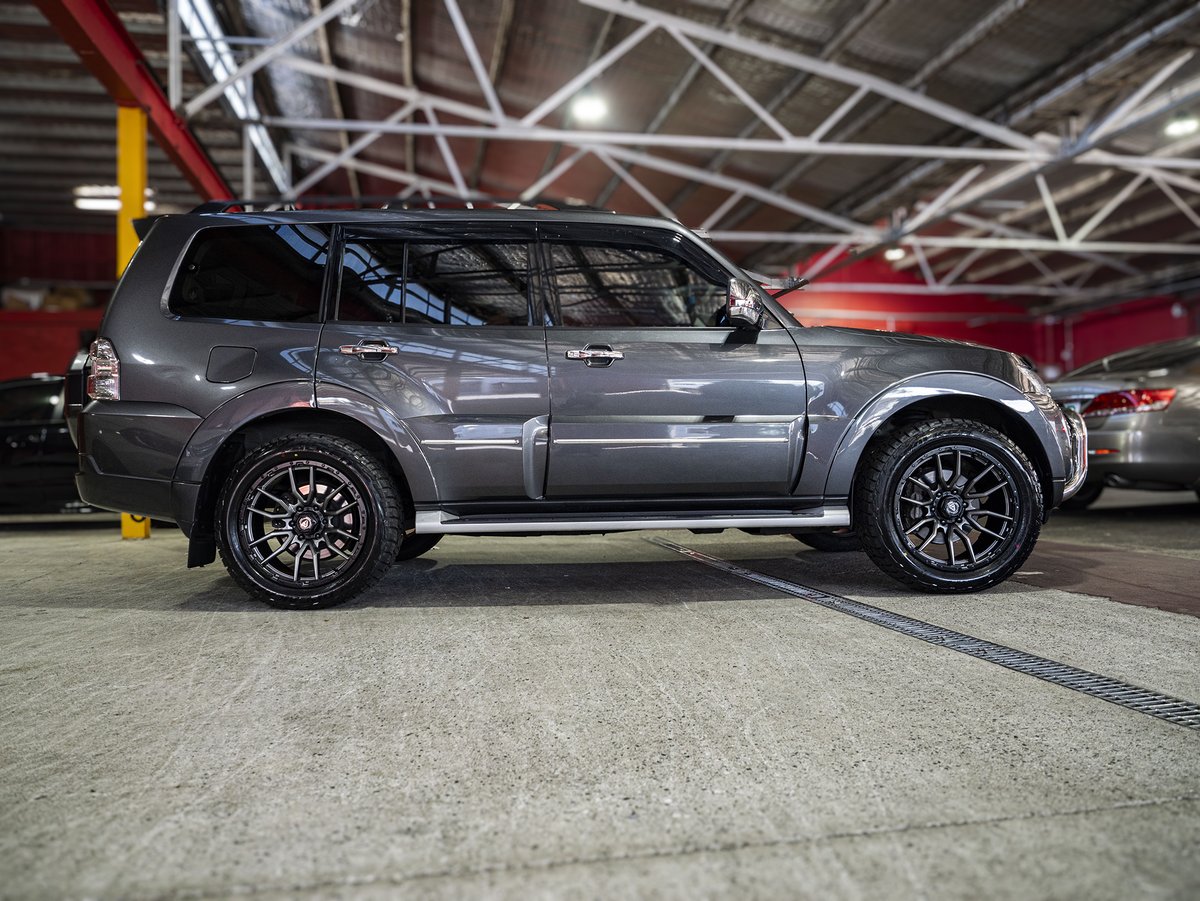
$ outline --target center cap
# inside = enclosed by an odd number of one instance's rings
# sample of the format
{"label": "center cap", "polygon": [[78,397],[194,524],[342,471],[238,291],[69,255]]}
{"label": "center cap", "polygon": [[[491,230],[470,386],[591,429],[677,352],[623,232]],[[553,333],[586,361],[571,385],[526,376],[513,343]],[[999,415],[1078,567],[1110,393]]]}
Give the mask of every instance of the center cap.
{"label": "center cap", "polygon": [[315,514],[309,513],[302,513],[295,519],[295,527],[298,532],[306,536],[315,533],[320,528],[320,519]]}
{"label": "center cap", "polygon": [[955,519],[959,517],[963,510],[963,503],[959,498],[952,496],[943,498],[940,504],[940,511],[943,517],[949,519]]}

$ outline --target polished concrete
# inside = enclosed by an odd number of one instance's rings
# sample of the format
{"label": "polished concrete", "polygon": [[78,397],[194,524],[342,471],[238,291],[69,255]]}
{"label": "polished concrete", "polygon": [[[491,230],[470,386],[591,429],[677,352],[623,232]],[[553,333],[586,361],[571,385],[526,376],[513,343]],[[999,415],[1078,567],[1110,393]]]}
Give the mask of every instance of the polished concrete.
{"label": "polished concrete", "polygon": [[[448,538],[425,558],[397,568],[363,599],[335,610],[287,614],[250,603],[218,566],[186,571],[182,536],[161,528],[150,541],[120,541],[112,524],[0,522],[0,898],[776,897],[781,898],[1187,898],[1200,896],[1200,734],[904,636],[711,570],[632,535],[543,539]],[[1187,608],[1200,592],[1200,504],[1190,497],[1111,492],[1090,512],[1054,518],[1021,575],[984,594],[954,598],[910,595],[858,554],[824,555],[786,538],[665,533],[672,540],[757,569],[1200,703],[1200,619]]]}

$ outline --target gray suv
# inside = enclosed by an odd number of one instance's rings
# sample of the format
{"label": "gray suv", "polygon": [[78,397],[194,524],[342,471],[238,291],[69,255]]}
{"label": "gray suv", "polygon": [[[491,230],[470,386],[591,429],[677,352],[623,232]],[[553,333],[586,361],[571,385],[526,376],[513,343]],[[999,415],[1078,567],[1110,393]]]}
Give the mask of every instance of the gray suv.
{"label": "gray suv", "polygon": [[805,328],[731,262],[678,223],[595,211],[445,209],[234,213],[200,210],[155,220],[123,277],[81,374],[75,424],[81,497],[92,505],[175,521],[189,538],[188,566],[204,566],[219,556],[238,585],[268,604],[289,608],[326,607],[346,600],[378,580],[393,562],[417,557],[447,534],[534,534],[676,528],[801,535],[851,529],[873,561],[897,580],[927,591],[972,591],[999,583],[1024,562],[1048,513],[1079,487],[1085,475],[1085,432],[1078,414],[1063,412],[1023,359],[994,349],[923,337],[839,328]]}

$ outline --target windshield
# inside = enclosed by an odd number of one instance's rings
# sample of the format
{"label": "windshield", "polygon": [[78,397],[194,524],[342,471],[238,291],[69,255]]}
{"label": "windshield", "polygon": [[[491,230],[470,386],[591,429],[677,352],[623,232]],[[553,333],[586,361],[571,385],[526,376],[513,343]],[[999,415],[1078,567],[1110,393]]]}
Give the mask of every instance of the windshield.
{"label": "windshield", "polygon": [[1178,367],[1193,364],[1200,365],[1200,344],[1193,339],[1183,342],[1172,342],[1136,348],[1112,355],[1093,362],[1068,373],[1066,377],[1095,375],[1108,372],[1146,370]]}

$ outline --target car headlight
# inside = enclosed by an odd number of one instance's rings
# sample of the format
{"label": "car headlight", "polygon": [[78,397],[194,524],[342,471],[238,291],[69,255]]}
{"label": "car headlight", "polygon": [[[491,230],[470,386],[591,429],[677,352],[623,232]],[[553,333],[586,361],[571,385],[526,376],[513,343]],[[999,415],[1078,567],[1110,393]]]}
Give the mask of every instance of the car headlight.
{"label": "car headlight", "polygon": [[1047,384],[1038,373],[1032,362],[1027,358],[1014,354],[1017,365],[1025,380],[1024,391],[1030,394],[1049,396],[1051,392]]}

